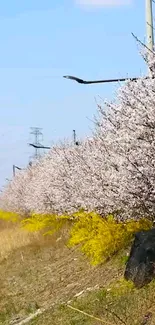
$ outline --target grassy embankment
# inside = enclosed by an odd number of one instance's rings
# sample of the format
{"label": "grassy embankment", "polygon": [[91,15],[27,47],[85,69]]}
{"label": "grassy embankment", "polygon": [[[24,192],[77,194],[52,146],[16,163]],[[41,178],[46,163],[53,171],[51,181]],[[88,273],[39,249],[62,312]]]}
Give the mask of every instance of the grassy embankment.
{"label": "grassy embankment", "polygon": [[[10,222],[0,221],[0,314],[0,324],[18,324],[32,314],[39,310],[45,310],[42,314],[27,323],[31,325],[74,325],[123,324],[129,325],[138,324],[143,324],[145,319],[145,315],[148,314],[149,318],[146,324],[155,324],[155,282],[139,290],[133,288],[132,284],[127,284],[123,279],[127,249],[122,251],[104,264],[99,266],[91,266],[87,257],[80,252],[77,248],[68,248],[66,244],[69,230],[66,226],[54,235],[44,237],[39,233],[29,233],[24,230],[20,229],[18,225]],[[82,311],[90,315],[86,315],[70,308],[68,304],[73,307]],[[93,314],[94,318],[88,316]]]}

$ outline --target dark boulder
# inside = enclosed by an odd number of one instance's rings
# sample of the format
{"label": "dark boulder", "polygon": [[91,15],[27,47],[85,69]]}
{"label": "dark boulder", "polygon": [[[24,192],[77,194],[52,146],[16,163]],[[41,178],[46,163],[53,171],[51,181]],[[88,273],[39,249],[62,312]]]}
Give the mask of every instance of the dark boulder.
{"label": "dark boulder", "polygon": [[130,280],[134,282],[135,286],[138,288],[140,288],[152,281],[152,280],[155,276],[155,228],[153,228],[153,229],[136,233],[135,237],[126,266],[126,268],[124,276],[126,280]]}

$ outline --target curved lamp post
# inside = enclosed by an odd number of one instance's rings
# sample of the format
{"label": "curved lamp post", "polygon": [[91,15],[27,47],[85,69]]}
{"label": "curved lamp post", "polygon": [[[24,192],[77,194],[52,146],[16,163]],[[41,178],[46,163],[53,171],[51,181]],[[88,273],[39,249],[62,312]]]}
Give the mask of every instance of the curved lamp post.
{"label": "curved lamp post", "polygon": [[[153,18],[152,5],[152,1],[155,2],[154,0],[145,0],[146,6],[146,25],[147,43],[147,48],[152,52],[154,48],[154,41],[153,24]],[[126,78],[108,79],[87,81],[79,78],[75,76],[66,75],[62,77],[64,78],[75,81],[81,84],[90,84],[107,83],[120,82],[128,80],[135,81],[140,78],[135,77],[133,78]],[[147,76],[146,79],[148,78]]]}
{"label": "curved lamp post", "polygon": [[138,78],[139,77],[129,78],[125,78],[109,79],[97,80],[87,81],[74,76],[67,75],[62,77],[64,78],[75,81],[81,84],[90,84],[101,83],[105,83],[120,82],[128,80],[136,81]]}
{"label": "curved lamp post", "polygon": [[18,169],[16,170],[21,170],[23,169],[15,165],[13,165],[13,176],[15,176],[15,170]]}
{"label": "curved lamp post", "polygon": [[31,146],[37,149],[51,149],[51,147],[39,145],[34,145],[36,144],[29,143],[29,146]]}

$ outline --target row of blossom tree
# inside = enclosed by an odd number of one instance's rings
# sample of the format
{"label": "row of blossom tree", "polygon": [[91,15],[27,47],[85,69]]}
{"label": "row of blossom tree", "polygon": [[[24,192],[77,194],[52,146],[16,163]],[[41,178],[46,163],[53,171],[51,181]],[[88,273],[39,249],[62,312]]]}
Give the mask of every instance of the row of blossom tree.
{"label": "row of blossom tree", "polygon": [[[55,213],[60,214],[64,213],[71,214],[81,208],[90,211],[97,211],[101,214],[114,213],[122,218],[138,218],[142,216],[155,217],[155,79],[142,77],[136,81],[127,81],[119,90],[115,101],[98,106],[98,110],[97,115],[94,120],[94,131],[93,136],[82,141],[79,146],[75,146],[71,143],[66,142],[55,146],[42,158],[38,162],[17,174],[7,186],[1,196],[0,203],[0,208],[6,210],[22,212],[34,211],[38,213]],[[151,54],[149,60],[149,64],[153,73],[155,69],[155,56]]]}

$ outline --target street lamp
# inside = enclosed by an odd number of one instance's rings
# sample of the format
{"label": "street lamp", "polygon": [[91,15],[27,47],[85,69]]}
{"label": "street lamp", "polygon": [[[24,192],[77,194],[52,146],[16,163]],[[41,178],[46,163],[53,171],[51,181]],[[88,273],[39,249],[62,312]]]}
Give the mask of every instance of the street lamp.
{"label": "street lamp", "polygon": [[35,148],[36,149],[51,149],[51,147],[39,145],[34,145],[36,144],[29,143],[29,146],[31,146]]}
{"label": "street lamp", "polygon": [[125,78],[109,79],[97,80],[87,81],[74,76],[67,75],[62,77],[64,78],[75,81],[81,84],[90,84],[101,83],[105,83],[120,82],[125,81],[131,79],[129,80],[135,81],[139,78],[138,77],[130,78]]}
{"label": "street lamp", "polygon": [[15,170],[18,169],[16,170],[21,170],[23,169],[15,165],[13,165],[13,176],[15,176]]}
{"label": "street lamp", "polygon": [[[153,25],[153,21],[152,4],[152,0],[145,0],[146,2],[146,25],[147,41],[147,45],[146,47],[152,52],[153,52],[154,46],[154,42]],[[125,78],[109,79],[97,80],[87,81],[79,78],[75,76],[66,75],[62,77],[64,78],[75,81],[81,84],[92,84],[105,83],[122,82],[128,80],[135,81],[139,79],[139,77],[129,78]],[[146,77],[146,79],[148,78],[150,77]]]}

